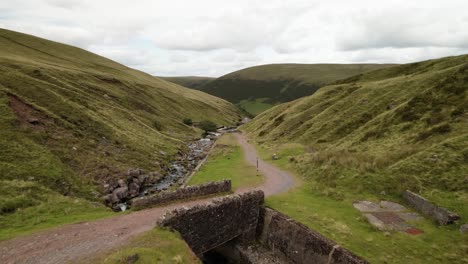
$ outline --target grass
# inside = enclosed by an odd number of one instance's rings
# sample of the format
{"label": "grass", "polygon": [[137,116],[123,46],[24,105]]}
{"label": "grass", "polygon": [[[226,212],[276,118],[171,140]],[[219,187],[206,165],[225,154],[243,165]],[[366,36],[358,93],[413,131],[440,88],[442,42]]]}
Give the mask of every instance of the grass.
{"label": "grass", "polygon": [[[237,107],[221,99],[162,80],[78,48],[0,28],[0,180],[6,189],[0,195],[0,212],[2,237],[11,237],[16,234],[77,220],[93,219],[108,214],[103,208],[93,208],[91,202],[98,202],[103,184],[116,181],[131,168],[141,168],[147,171],[160,171],[177,152],[186,150],[186,141],[199,137],[203,131],[183,124],[184,117],[194,120],[210,120],[219,125],[232,125],[240,119],[240,112]],[[82,211],[90,210],[88,214]]]}
{"label": "grass", "polygon": [[[415,236],[402,233],[394,233],[386,234],[373,228],[361,214],[352,205],[353,201],[360,200],[378,201],[384,199],[404,204],[400,196],[384,195],[376,195],[364,192],[357,193],[341,188],[332,188],[306,178],[296,169],[295,160],[308,150],[303,145],[291,143],[272,147],[261,145],[256,146],[262,158],[284,170],[293,171],[300,177],[303,185],[284,194],[266,198],[266,205],[282,212],[313,229],[334,240],[341,245],[362,256],[372,263],[468,263],[468,257],[466,253],[468,246],[468,236],[461,235],[458,230],[460,224],[440,227],[430,220],[414,223],[414,226],[423,230],[423,234]],[[459,213],[463,219],[468,219],[468,212],[466,206],[466,194],[456,193],[434,193],[423,193],[428,198]],[[271,152],[276,152],[279,156],[280,160],[271,160]]]}
{"label": "grass", "polygon": [[227,74],[204,84],[200,89],[206,92],[224,99],[239,105],[250,113],[255,115],[281,102],[287,102],[304,96],[311,95],[321,87],[328,83],[358,74],[377,69],[389,66],[384,64],[271,64],[252,67]]}
{"label": "grass", "polygon": [[254,116],[255,116],[268,109],[272,107],[273,105],[269,103],[264,102],[268,99],[266,98],[258,98],[254,100],[241,100],[237,105],[241,108]]}
{"label": "grass", "polygon": [[190,180],[188,184],[191,185],[195,185],[213,181],[217,181],[226,179],[230,179],[234,190],[240,188],[245,187],[256,186],[262,182],[262,176],[258,175],[254,167],[246,163],[241,148],[237,143],[237,142],[232,134],[225,134],[220,138],[219,138],[207,161],[200,169]]}
{"label": "grass", "polygon": [[159,77],[159,78],[167,81],[172,82],[185,87],[198,90],[201,90],[203,85],[215,79],[216,78],[209,77],[189,76],[179,76],[177,77]]}
{"label": "grass", "polygon": [[[200,263],[200,260],[194,255],[180,236],[174,232],[159,228],[157,228],[138,236],[128,243],[129,244],[115,252],[113,252],[106,256],[102,256],[94,260],[92,263],[144,263],[172,264],[175,263]],[[130,258],[134,260],[134,262],[129,262]]]}
{"label": "grass", "polygon": [[[277,165],[296,172],[304,184],[296,190],[284,195],[267,199],[267,204],[287,214],[333,239],[375,263],[467,263],[468,237],[460,234],[458,229],[468,218],[468,187],[466,175],[468,168],[468,132],[466,108],[467,104],[468,56],[464,55],[385,68],[358,75],[321,88],[313,95],[276,106],[262,113],[243,127],[267,159],[273,151],[279,153],[281,159],[273,162]],[[372,229],[352,206],[354,200],[390,200],[404,203],[401,199],[401,193],[407,189],[419,193],[430,200],[459,214],[463,220],[453,226],[439,227],[429,220],[414,224],[425,232],[417,237],[398,233],[387,236]]]}
{"label": "grass", "polygon": [[[466,252],[468,240],[459,233],[458,226],[438,227],[430,220],[426,220],[414,224],[414,226],[424,231],[421,235],[414,236],[402,233],[393,233],[389,235],[372,228],[352,205],[353,199],[349,197],[341,197],[339,193],[326,193],[315,185],[310,183],[289,194],[266,199],[266,205],[276,209],[282,212],[333,240],[373,263],[468,263]],[[358,199],[377,200],[373,195],[359,195]],[[395,201],[394,197],[383,197],[387,199]]]}
{"label": "grass", "polygon": [[384,191],[396,194],[406,189],[421,191],[435,189],[446,191],[468,191],[468,186],[463,171],[467,171],[466,153],[468,149],[468,143],[466,107],[467,101],[466,86],[468,55],[419,63],[412,66],[416,69],[403,65],[379,70],[362,75],[359,80],[325,87],[313,95],[292,102],[279,105],[259,115],[250,123],[243,127],[257,141],[265,145],[275,146],[293,142],[303,145],[308,151],[296,158],[296,165],[301,174],[330,187],[355,185],[356,191],[372,191],[376,194]]}
{"label": "grass", "polygon": [[0,206],[2,210],[2,214],[0,214],[0,241],[22,235],[26,235],[35,232],[60,225],[93,220],[101,218],[113,216],[114,214],[110,209],[97,202],[91,202],[81,198],[67,197],[48,189],[37,183],[26,181],[0,181],[0,191],[3,197],[0,201]]}

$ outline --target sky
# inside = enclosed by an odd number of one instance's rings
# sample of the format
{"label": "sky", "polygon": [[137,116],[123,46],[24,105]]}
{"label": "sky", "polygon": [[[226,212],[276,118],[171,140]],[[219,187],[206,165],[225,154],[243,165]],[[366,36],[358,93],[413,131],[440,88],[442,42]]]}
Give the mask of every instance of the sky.
{"label": "sky", "polygon": [[250,66],[273,63],[404,63],[468,53],[468,1],[464,0],[407,0],[403,1],[349,0],[262,0],[190,0],[186,1],[132,0],[0,0],[0,27],[25,33],[76,46],[109,58],[128,66],[159,76],[219,76]]}

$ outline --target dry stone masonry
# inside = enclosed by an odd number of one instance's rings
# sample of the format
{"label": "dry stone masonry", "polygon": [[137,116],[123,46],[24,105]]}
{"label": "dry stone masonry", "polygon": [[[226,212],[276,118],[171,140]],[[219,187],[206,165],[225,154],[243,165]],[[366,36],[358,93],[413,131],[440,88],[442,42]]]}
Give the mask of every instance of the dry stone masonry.
{"label": "dry stone masonry", "polygon": [[206,184],[191,186],[180,188],[174,191],[166,191],[158,193],[153,195],[142,197],[136,198],[131,201],[131,207],[138,209],[146,208],[166,203],[177,200],[182,200],[205,196],[222,193],[229,192],[231,191],[231,180],[222,180],[224,181],[212,182],[206,183]]}
{"label": "dry stone masonry", "polygon": [[366,263],[368,262],[340,246],[335,242],[329,239],[286,216],[270,208],[262,208],[260,216],[263,220],[258,229],[260,243],[270,250],[275,254],[287,259],[292,263],[322,263],[351,264]]}
{"label": "dry stone masonry", "polygon": [[423,214],[435,220],[441,225],[445,225],[454,223],[457,220],[461,218],[458,215],[444,208],[435,205],[423,197],[408,190],[404,192],[403,197],[410,205],[419,211]]}
{"label": "dry stone masonry", "polygon": [[231,248],[230,256],[237,256],[235,261],[242,264],[299,263],[349,264],[368,263],[366,261],[316,232],[280,213],[272,209],[262,207],[264,196],[263,191],[254,191],[238,195],[231,195],[202,206],[178,209],[168,214],[160,221],[159,225],[177,230],[196,254],[200,256],[209,251],[215,250],[223,251],[227,248]]}
{"label": "dry stone masonry", "polygon": [[251,241],[255,240],[255,234],[260,211],[260,207],[264,200],[264,195],[262,191],[254,191],[240,195],[234,195],[215,200],[207,205],[197,206],[187,209],[177,209],[167,215],[160,221],[159,225],[172,228],[178,231],[193,251],[193,252],[199,256],[206,252],[234,239],[241,241]]}

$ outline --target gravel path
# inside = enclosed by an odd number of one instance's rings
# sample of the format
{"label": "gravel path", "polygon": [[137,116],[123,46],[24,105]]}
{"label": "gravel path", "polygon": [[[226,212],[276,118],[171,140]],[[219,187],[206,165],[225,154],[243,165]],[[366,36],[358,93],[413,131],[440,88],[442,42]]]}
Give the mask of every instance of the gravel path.
{"label": "gravel path", "polygon": [[[213,198],[182,202],[160,207],[153,208],[90,222],[71,224],[25,236],[0,242],[0,263],[60,263],[73,262],[91,257],[97,254],[123,246],[131,238],[155,227],[155,223],[166,211],[183,206],[189,207],[198,204],[209,203]],[[245,188],[235,191],[239,193],[259,189],[264,190],[266,197],[286,191],[294,185],[294,179],[287,173],[265,162],[258,158],[259,170],[264,176],[265,180],[263,184],[254,188]],[[245,136],[236,132],[235,136],[243,150],[247,162],[256,166],[258,156],[254,147],[248,143]]]}

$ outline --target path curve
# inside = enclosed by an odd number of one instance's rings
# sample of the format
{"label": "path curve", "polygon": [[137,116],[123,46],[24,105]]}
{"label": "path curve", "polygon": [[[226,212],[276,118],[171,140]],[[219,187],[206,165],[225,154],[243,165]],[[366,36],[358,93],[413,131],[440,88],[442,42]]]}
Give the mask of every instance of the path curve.
{"label": "path curve", "polygon": [[[0,263],[61,263],[72,262],[91,257],[97,254],[124,246],[128,240],[137,235],[150,230],[155,227],[156,221],[167,211],[184,206],[188,207],[208,203],[215,198],[208,198],[199,200],[176,203],[134,212],[130,214],[117,216],[99,220],[74,224],[70,224],[5,241],[0,242]],[[237,194],[257,189],[264,190],[266,197],[286,191],[294,185],[294,178],[287,173],[267,163],[259,158],[259,170],[265,177],[264,183],[254,188],[250,187],[236,190]],[[242,148],[246,161],[252,165],[256,166],[258,156],[254,147],[248,142],[243,134],[236,132],[235,137]]]}
{"label": "path curve", "polygon": [[253,166],[257,166],[257,158],[258,160],[258,170],[264,177],[264,181],[259,187],[255,188],[247,188],[244,190],[241,189],[240,191],[249,191],[253,189],[259,189],[264,191],[265,196],[269,196],[282,193],[294,186],[295,182],[293,177],[287,172],[280,169],[273,165],[266,162],[260,158],[254,146],[249,143],[245,135],[241,133],[234,133],[235,137],[237,141],[240,145],[243,151],[246,161]]}

